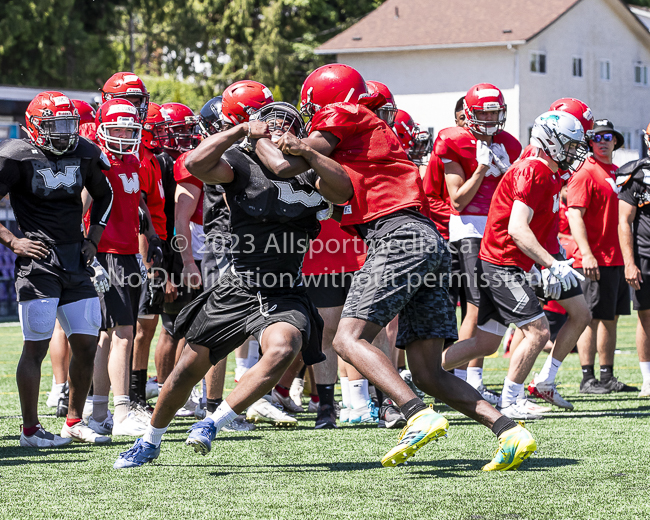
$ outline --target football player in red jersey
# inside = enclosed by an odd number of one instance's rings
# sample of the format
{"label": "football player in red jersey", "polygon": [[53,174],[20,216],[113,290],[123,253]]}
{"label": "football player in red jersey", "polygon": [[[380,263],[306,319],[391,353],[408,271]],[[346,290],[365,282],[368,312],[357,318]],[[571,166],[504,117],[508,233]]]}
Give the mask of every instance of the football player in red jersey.
{"label": "football player in red jersey", "polygon": [[[519,157],[522,147],[516,138],[503,130],[506,119],[506,105],[502,92],[492,84],[482,83],[472,87],[464,97],[465,127],[458,126],[440,130],[434,145],[434,153],[444,164],[445,179],[450,202],[449,239],[451,250],[457,253],[466,303],[466,313],[459,331],[459,339],[464,340],[476,336],[479,292],[477,285],[476,268],[480,246],[492,197],[502,176],[510,165]],[[455,375],[468,380],[491,404],[496,404],[498,397],[483,385],[482,376],[483,360],[479,358],[470,362],[470,367],[457,367]]]}
{"label": "football player in red jersey", "polygon": [[[347,173],[354,188],[354,196],[342,207],[341,227],[348,232],[359,235],[370,245],[364,266],[354,276],[333,345],[336,352],[345,360],[353,365],[399,406],[408,421],[399,443],[382,458],[382,465],[393,466],[404,462],[426,443],[445,434],[449,424],[446,419],[425,406],[401,378],[391,361],[370,342],[399,313],[398,347],[406,349],[414,380],[418,387],[492,429],[499,438],[502,450],[511,448],[514,452],[507,463],[499,463],[501,456],[485,466],[485,470],[501,470],[516,467],[534,451],[535,442],[527,431],[499,413],[470,386],[442,369],[441,357],[444,338],[456,336],[455,312],[448,300],[449,253],[445,242],[430,219],[420,212],[428,209],[417,167],[409,160],[396,135],[371,110],[385,104],[385,98],[378,94],[368,97],[363,79],[355,69],[346,65],[333,64],[321,67],[312,72],[303,85],[301,95],[302,110],[311,117],[310,134],[306,141],[309,146],[339,162]],[[288,178],[307,170],[308,166],[302,158],[279,152],[291,149],[284,136],[276,145],[267,139],[259,139],[256,148],[264,163],[278,176]]]}
{"label": "football player in red jersey", "polygon": [[[62,446],[71,442],[106,443],[110,438],[94,433],[82,420],[83,402],[90,388],[100,319],[98,292],[107,290],[107,275],[100,267],[94,268],[92,278],[87,269],[91,261],[97,267],[95,256],[110,214],[113,198],[110,187],[102,171],[109,168],[108,161],[99,148],[78,135],[79,114],[71,100],[61,92],[47,91],[39,94],[30,102],[25,115],[28,140],[8,139],[0,143],[0,199],[10,193],[12,207],[24,238],[18,238],[0,224],[0,242],[16,254],[16,291],[24,343],[16,374],[23,420],[20,445],[24,447],[49,448]],[[38,394],[41,377],[41,364],[46,355],[57,317],[70,345],[69,379],[70,387],[68,414],[60,436],[49,433],[40,424],[38,418]],[[89,216],[89,226],[86,238],[82,234],[82,192],[84,188],[95,197],[96,202]]]}
{"label": "football player in red jersey", "polygon": [[367,80],[366,83],[368,94],[372,95],[377,92],[383,95],[386,100],[385,104],[374,110],[378,117],[387,123],[391,128],[394,125],[396,117],[398,111],[396,103],[392,93],[388,87],[384,83],[377,81]]}
{"label": "football player in red jersey", "polygon": [[[114,206],[120,210],[113,212],[98,247],[98,260],[109,273],[111,288],[101,297],[102,325],[95,367],[93,414],[89,421],[90,427],[98,433],[130,436],[137,435],[143,431],[144,423],[130,410],[131,402],[129,397],[130,381],[131,352],[137,319],[140,289],[142,280],[140,267],[136,258],[139,251],[138,237],[140,225],[139,208],[145,205],[141,198],[139,172],[141,164],[137,156],[140,145],[142,127],[137,109],[126,99],[112,99],[102,104],[96,115],[97,140],[109,159],[111,167],[106,173],[114,194]],[[144,231],[150,245],[147,261],[161,262],[161,251],[154,245],[159,241],[150,220]],[[114,394],[115,414],[113,418],[108,414],[108,394],[111,386]]]}
{"label": "football player in red jersey", "polygon": [[[509,324],[514,323],[523,331],[524,339],[512,356],[498,407],[504,415],[514,419],[538,419],[542,416],[532,412],[524,396],[524,381],[549,338],[548,322],[533,289],[527,282],[525,274],[537,263],[546,268],[566,288],[577,285],[582,275],[571,268],[572,261],[556,260],[541,244],[546,244],[555,222],[547,216],[559,211],[559,195],[562,183],[558,170],[573,170],[579,167],[586,155],[587,148],[583,140],[584,132],[580,123],[575,117],[565,112],[553,111],[542,114],[536,119],[532,132],[531,142],[537,149],[535,154],[519,161],[509,169],[494,194],[487,221],[485,237],[481,244],[478,272],[481,280],[477,335],[475,339],[457,343],[445,351],[445,361],[453,357],[458,365],[479,353],[485,356],[496,351]],[[546,277],[543,284],[547,285],[554,279]]]}

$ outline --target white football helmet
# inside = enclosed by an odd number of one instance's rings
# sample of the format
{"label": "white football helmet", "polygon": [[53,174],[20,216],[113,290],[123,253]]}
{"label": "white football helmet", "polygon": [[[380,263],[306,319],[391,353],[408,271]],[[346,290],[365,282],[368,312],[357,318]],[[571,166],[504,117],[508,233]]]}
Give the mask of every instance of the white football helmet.
{"label": "white football helmet", "polygon": [[588,147],[584,140],[584,131],[582,125],[578,119],[569,113],[561,111],[550,111],[542,114],[535,120],[531,135],[531,144],[545,151],[558,165],[560,169],[574,172],[579,168],[586,158],[588,151]]}

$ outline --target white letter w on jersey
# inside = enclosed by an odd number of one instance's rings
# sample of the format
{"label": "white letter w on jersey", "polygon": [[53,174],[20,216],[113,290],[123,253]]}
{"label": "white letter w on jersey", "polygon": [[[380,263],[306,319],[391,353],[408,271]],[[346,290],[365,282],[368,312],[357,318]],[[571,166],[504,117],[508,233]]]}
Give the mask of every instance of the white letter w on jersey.
{"label": "white letter w on jersey", "polygon": [[279,200],[288,204],[293,204],[300,203],[307,207],[316,207],[325,199],[316,191],[309,194],[303,191],[295,191],[293,187],[289,182],[277,181],[272,181],[279,190]]}
{"label": "white letter w on jersey", "polygon": [[80,166],[65,166],[65,172],[55,172],[50,168],[38,170],[37,171],[43,178],[45,186],[50,189],[56,189],[61,186],[72,187],[76,182],[77,171],[79,170]]}
{"label": "white letter w on jersey", "polygon": [[124,191],[127,193],[135,193],[139,191],[139,181],[138,174],[134,172],[130,180],[125,174],[118,174],[119,178],[122,180]]}

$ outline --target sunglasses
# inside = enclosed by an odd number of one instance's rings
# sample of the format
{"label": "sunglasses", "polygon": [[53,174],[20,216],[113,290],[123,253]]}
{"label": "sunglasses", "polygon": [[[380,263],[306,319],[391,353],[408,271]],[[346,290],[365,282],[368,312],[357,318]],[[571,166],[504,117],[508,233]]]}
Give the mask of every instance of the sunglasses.
{"label": "sunglasses", "polygon": [[602,141],[609,142],[613,141],[613,137],[614,137],[612,133],[607,133],[603,134],[598,134],[591,137],[591,141],[598,143]]}

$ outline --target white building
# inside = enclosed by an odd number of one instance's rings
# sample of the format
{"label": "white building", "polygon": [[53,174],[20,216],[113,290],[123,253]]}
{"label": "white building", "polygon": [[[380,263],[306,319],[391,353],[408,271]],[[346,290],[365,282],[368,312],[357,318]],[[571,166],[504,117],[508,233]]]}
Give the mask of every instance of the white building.
{"label": "white building", "polygon": [[317,54],[335,54],[338,61],[356,67],[365,78],[385,82],[394,94],[399,108],[408,111],[422,127],[433,127],[435,131],[453,125],[453,112],[456,101],[474,84],[484,82],[494,83],[503,91],[508,107],[507,129],[526,145],[534,117],[547,110],[553,101],[561,97],[573,97],[583,100],[591,107],[595,117],[611,119],[625,137],[628,151],[620,154],[616,162],[620,163],[642,150],[642,132],[650,121],[650,88],[648,74],[650,63],[650,31],[620,0],[455,0],[387,0],[384,4],[348,29],[316,49]]}

